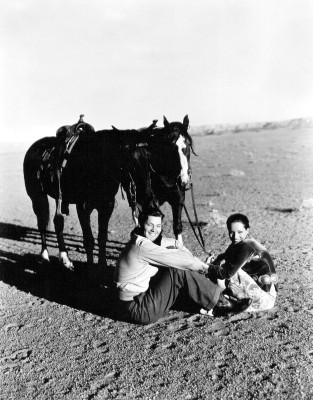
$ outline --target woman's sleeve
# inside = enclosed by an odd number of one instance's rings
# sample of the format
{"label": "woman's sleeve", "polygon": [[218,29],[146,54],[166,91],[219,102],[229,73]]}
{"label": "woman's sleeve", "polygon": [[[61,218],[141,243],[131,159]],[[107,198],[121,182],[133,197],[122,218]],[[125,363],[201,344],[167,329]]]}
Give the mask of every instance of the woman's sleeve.
{"label": "woman's sleeve", "polygon": [[220,254],[209,264],[220,265],[223,260],[225,260],[225,254],[223,253],[221,254]]}
{"label": "woman's sleeve", "polygon": [[228,279],[231,277],[251,259],[254,255],[254,251],[253,247],[246,243],[242,243],[241,245],[232,249],[233,250],[229,256],[227,256],[227,252],[225,253],[226,257],[225,258],[225,262],[221,265],[215,265],[210,264],[209,269],[209,276],[213,277],[216,279]]}

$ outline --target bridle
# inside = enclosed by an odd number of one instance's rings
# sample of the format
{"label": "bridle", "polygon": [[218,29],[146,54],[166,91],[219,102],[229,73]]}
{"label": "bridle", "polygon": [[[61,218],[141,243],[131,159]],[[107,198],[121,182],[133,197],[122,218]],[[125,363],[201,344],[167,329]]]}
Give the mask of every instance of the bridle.
{"label": "bridle", "polygon": [[[156,141],[157,144],[158,142],[158,147],[161,147],[163,144],[165,148],[169,146],[175,146],[178,152],[177,140],[178,141],[180,137],[182,137],[184,141],[186,148],[188,145],[190,149],[191,147],[186,132],[180,132],[182,131],[177,132],[173,131],[175,132],[170,132],[167,137],[160,137],[160,140]],[[190,162],[187,156],[183,150],[182,151],[187,160],[188,166],[187,175],[188,173],[188,184],[191,184],[192,174],[190,164]],[[180,186],[180,189],[182,189],[189,190],[184,188],[184,187],[181,183],[181,172],[183,168],[182,164],[180,170],[180,171],[176,177],[175,178],[175,184]],[[155,174],[157,174],[160,176],[166,176],[161,173],[159,173],[155,167],[156,166],[153,166],[151,160],[150,163],[150,167],[151,171]],[[149,144],[147,144],[148,149],[149,148]],[[151,145],[150,149],[153,148]],[[173,139],[174,134],[175,138]]]}

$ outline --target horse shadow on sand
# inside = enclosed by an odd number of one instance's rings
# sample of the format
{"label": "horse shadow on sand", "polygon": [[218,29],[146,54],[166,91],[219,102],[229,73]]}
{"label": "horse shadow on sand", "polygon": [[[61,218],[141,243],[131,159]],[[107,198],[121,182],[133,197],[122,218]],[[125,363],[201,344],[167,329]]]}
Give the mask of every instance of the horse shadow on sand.
{"label": "horse shadow on sand", "polygon": [[[39,231],[32,228],[6,223],[0,223],[0,238],[9,239],[19,243],[13,243],[8,246],[1,246],[0,251],[0,280],[9,285],[43,299],[104,317],[115,319],[124,319],[119,317],[117,294],[107,275],[104,282],[103,277],[103,271],[96,264],[90,265],[81,261],[74,261],[74,270],[69,270],[60,263],[58,257],[50,256],[50,262],[42,262],[39,256],[32,253],[34,249],[30,248],[30,253],[24,252],[27,248],[41,243]],[[117,241],[108,241],[107,251],[108,261],[115,262],[119,253],[125,244]],[[65,239],[69,247],[80,253],[84,253],[82,236],[66,234]],[[57,239],[54,233],[48,232],[48,246],[58,248]],[[112,279],[112,266],[109,275]]]}

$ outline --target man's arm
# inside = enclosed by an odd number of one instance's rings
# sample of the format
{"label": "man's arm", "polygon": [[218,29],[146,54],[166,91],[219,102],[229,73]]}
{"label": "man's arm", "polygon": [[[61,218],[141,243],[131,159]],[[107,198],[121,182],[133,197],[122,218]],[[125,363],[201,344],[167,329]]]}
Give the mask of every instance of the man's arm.
{"label": "man's arm", "polygon": [[165,247],[168,249],[179,249],[187,253],[192,254],[187,247],[186,247],[178,241],[176,239],[170,238],[162,238],[161,246]]}
{"label": "man's arm", "polygon": [[143,240],[139,243],[140,253],[140,258],[148,262],[152,265],[158,267],[169,267],[186,270],[196,271],[202,273],[206,273],[208,269],[208,265],[202,261],[198,258],[194,256],[189,252],[184,251],[180,249],[164,248],[164,247],[155,245],[154,243],[148,240]]}

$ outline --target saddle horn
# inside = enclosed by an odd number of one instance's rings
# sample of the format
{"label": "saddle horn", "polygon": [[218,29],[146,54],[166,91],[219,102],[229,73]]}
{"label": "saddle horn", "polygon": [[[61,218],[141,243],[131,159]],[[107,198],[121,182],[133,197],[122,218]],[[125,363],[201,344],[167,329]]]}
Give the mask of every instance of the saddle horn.
{"label": "saddle horn", "polygon": [[152,124],[146,129],[149,130],[155,128],[158,121],[158,120],[154,119],[156,120],[153,120]]}

